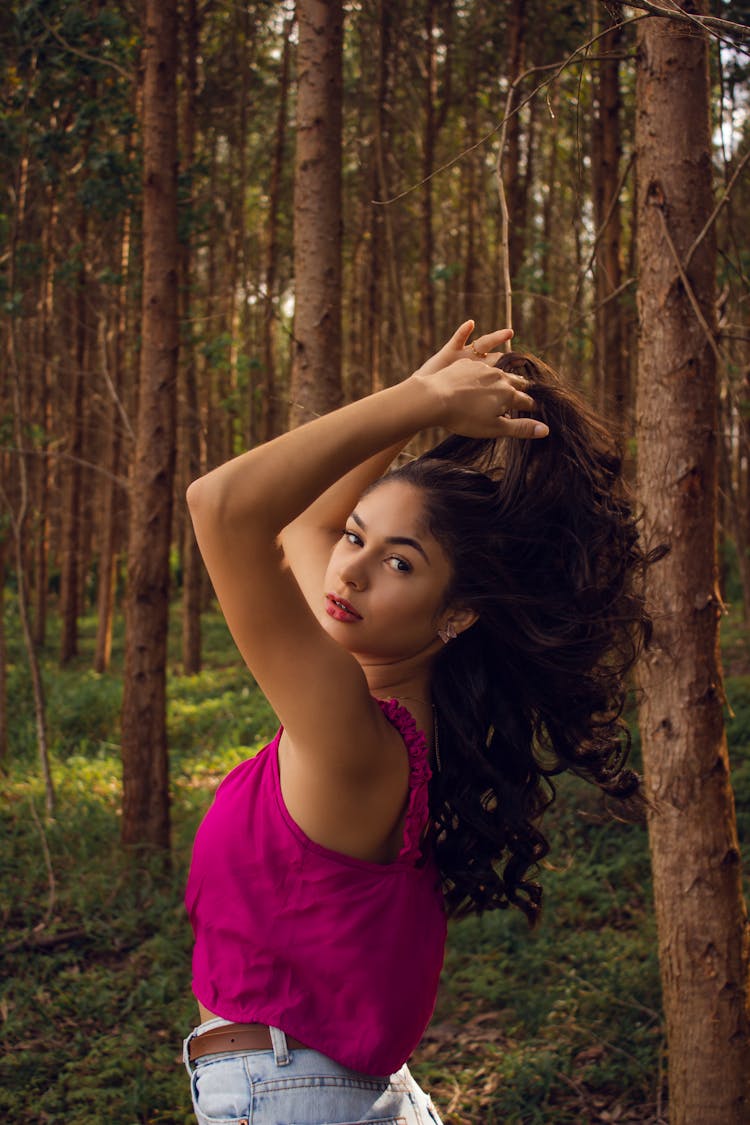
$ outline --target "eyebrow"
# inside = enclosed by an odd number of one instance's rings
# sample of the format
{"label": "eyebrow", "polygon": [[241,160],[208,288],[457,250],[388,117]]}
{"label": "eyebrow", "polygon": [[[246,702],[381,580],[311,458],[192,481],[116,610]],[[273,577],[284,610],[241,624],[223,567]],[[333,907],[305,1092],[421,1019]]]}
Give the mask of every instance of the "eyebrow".
{"label": "eyebrow", "polygon": [[[395,545],[404,545],[409,546],[417,550],[429,565],[430,562],[429,558],[423,547],[418,540],[404,536],[391,536],[386,539],[387,543]],[[366,531],[366,525],[356,511],[350,516],[362,531]]]}

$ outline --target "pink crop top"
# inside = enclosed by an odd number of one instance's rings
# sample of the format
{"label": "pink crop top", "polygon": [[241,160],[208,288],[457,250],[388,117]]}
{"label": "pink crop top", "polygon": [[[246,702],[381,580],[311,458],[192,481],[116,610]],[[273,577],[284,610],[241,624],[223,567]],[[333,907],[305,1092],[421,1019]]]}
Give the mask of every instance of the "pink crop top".
{"label": "pink crop top", "polygon": [[379,701],[384,713],[403,736],[410,760],[409,794],[403,845],[396,861],[386,866],[346,856],[312,842],[291,817],[282,799],[278,762],[279,731],[272,742],[251,759],[240,764],[223,780],[196,836],[185,901],[194,931],[193,990],[198,1000],[212,1013],[237,1022],[259,1022],[275,1026],[347,1067],[371,1075],[388,1075],[399,1069],[417,1046],[431,1017],[444,955],[446,922],[438,870],[429,853],[423,857],[420,844],[428,817],[429,749],[411,714],[395,700]]}

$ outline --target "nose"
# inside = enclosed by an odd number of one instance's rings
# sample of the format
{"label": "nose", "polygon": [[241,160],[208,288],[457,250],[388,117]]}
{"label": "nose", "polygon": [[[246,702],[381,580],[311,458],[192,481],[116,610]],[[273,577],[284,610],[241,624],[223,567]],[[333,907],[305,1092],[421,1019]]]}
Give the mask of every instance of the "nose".
{"label": "nose", "polygon": [[346,585],[358,590],[363,590],[368,584],[366,568],[363,560],[358,556],[348,558],[339,566],[339,575],[341,579]]}

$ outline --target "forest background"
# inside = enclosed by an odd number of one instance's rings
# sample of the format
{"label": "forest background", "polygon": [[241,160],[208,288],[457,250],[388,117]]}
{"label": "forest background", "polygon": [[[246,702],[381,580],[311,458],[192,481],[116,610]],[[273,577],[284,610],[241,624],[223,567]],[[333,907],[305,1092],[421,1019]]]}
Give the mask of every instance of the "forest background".
{"label": "forest background", "polygon": [[[748,237],[748,4],[714,2],[708,20],[649,14],[654,5],[436,0],[277,4],[213,0],[154,3],[9,0],[0,13],[2,230],[0,420],[0,743],[3,837],[0,1106],[10,1121],[182,1122],[191,1119],[178,1042],[194,1018],[189,993],[189,932],[180,901],[192,834],[222,773],[266,741],[274,722],[218,619],[185,513],[184,489],[191,478],[234,453],[346,400],[404,377],[468,315],[484,330],[513,321],[516,347],[543,355],[616,425],[640,498],[648,508],[646,411],[662,424],[688,384],[666,380],[663,397],[643,398],[649,299],[644,265],[650,245],[682,286],[684,336],[698,327],[698,358],[683,363],[709,398],[689,418],[713,443],[700,470],[719,506],[670,532],[697,556],[718,546],[720,592],[701,603],[713,628],[721,608],[725,685],[705,628],[696,652],[711,688],[687,693],[668,722],[699,731],[693,695],[723,710],[730,742],[736,823],[719,717],[707,761],[723,776],[721,860],[750,840],[750,658],[745,627],[750,584]],[[614,823],[586,785],[574,779],[559,786],[544,924],[530,936],[521,918],[506,914],[453,926],[438,1013],[413,1066],[449,1122],[743,1121],[744,1108],[686,1110],[676,1098],[679,1022],[693,1026],[694,1047],[711,1062],[702,1020],[662,1007],[657,951],[670,945],[651,906],[651,862],[645,826]],[[666,72],[708,96],[703,154],[711,194],[686,203],[695,230],[682,246],[677,192],[644,240],[648,118],[658,98],[639,77],[655,26],[671,43]],[[737,1039],[747,1044],[747,950],[712,976],[740,998]],[[662,140],[664,168],[676,160],[695,115]],[[690,477],[666,425],[657,440],[680,480]],[[745,907],[736,899],[721,925],[740,945]],[[688,578],[693,607],[670,642],[674,662],[699,610]],[[694,263],[709,249],[710,284],[701,282]],[[665,847],[651,831],[656,870]],[[679,826],[709,818],[706,804]],[[675,600],[682,575],[666,570]],[[635,703],[628,717],[640,755]]]}

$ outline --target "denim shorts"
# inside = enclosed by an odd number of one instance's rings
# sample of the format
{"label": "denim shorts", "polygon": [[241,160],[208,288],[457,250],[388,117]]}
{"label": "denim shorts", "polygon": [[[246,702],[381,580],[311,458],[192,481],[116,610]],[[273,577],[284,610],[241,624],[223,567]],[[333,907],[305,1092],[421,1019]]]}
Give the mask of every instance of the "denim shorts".
{"label": "denim shorts", "polygon": [[311,1049],[289,1049],[285,1034],[277,1028],[270,1028],[273,1049],[240,1051],[206,1055],[194,1062],[189,1061],[188,1044],[193,1037],[213,1027],[220,1027],[231,1021],[216,1018],[197,1026],[184,1042],[183,1058],[189,1075],[193,1105],[199,1125],[390,1125],[442,1125],[428,1095],[415,1082],[406,1065],[393,1075],[381,1078],[358,1073]]}

